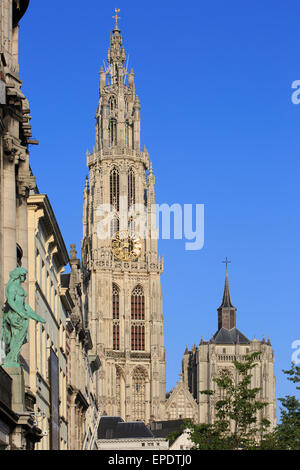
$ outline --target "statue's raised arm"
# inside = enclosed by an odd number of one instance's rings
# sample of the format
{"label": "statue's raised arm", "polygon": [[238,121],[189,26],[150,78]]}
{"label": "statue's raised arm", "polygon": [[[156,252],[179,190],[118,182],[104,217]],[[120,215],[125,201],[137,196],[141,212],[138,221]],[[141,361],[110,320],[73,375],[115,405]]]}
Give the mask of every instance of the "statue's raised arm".
{"label": "statue's raised arm", "polygon": [[5,289],[6,303],[3,311],[2,324],[2,333],[5,344],[5,349],[6,357],[3,367],[20,367],[18,360],[22,345],[27,341],[27,338],[29,319],[32,319],[38,322],[45,323],[47,322],[32,310],[30,306],[25,303],[25,299],[27,295],[21,285],[26,280],[27,270],[19,267],[13,270],[10,274],[10,279]]}

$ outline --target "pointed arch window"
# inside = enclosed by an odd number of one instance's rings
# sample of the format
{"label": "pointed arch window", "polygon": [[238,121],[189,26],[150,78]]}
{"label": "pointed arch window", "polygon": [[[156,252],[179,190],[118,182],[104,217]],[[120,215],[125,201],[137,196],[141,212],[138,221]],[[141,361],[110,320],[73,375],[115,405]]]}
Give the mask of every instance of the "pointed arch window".
{"label": "pointed arch window", "polygon": [[117,285],[113,284],[112,287],[112,305],[113,327],[113,350],[119,350],[120,348],[120,334],[119,313],[119,289]]}
{"label": "pointed arch window", "polygon": [[111,75],[112,74],[108,73],[106,75],[106,80],[105,84],[106,86],[110,86],[111,84]]}
{"label": "pointed arch window", "polygon": [[135,204],[136,195],[135,186],[135,172],[133,168],[130,168],[128,174],[128,209]]}
{"label": "pointed arch window", "polygon": [[119,287],[114,284],[113,283],[112,292],[112,304],[113,320],[119,320]]}
{"label": "pointed arch window", "polygon": [[133,388],[132,392],[133,398],[133,411],[134,419],[137,420],[145,421],[146,415],[145,411],[146,393],[146,375],[142,368],[137,368],[134,372],[132,380]]}
{"label": "pointed arch window", "polygon": [[109,105],[108,109],[109,113],[109,116],[112,116],[113,112],[116,108],[116,101],[115,97],[111,96],[113,97],[110,97],[109,101]]}
{"label": "pointed arch window", "polygon": [[109,147],[116,145],[117,139],[116,131],[117,131],[116,119],[112,118],[109,121]]}
{"label": "pointed arch window", "polygon": [[128,146],[128,122],[125,118],[125,146]]}
{"label": "pointed arch window", "polygon": [[108,110],[109,120],[108,131],[109,143],[109,147],[116,145],[117,139],[117,123],[115,117],[115,111],[117,107],[116,97],[112,96],[111,96],[108,103]]}
{"label": "pointed arch window", "polygon": [[131,300],[131,319],[134,320],[145,320],[145,301],[143,288],[140,286],[136,286],[134,290],[132,291]]}
{"label": "pointed arch window", "polygon": [[116,216],[115,215],[111,221],[111,228],[110,233],[112,239],[119,230],[119,219],[117,215]]}
{"label": "pointed arch window", "polygon": [[117,210],[115,211],[119,211],[119,197],[120,191],[119,174],[119,170],[115,167],[111,170],[110,175],[110,204]]}

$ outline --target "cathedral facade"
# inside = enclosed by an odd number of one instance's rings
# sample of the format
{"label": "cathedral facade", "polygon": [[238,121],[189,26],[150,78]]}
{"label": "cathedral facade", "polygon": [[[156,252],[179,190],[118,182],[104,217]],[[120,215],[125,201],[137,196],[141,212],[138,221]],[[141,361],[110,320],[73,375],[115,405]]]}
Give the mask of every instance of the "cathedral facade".
{"label": "cathedral facade", "polygon": [[165,370],[166,360],[164,344],[164,332],[160,276],[163,271],[163,263],[158,253],[156,236],[152,236],[155,198],[155,180],[147,149],[141,151],[140,136],[140,103],[135,91],[134,72],[128,73],[125,66],[126,54],[122,44],[122,38],[116,16],[116,23],[111,35],[107,69],[100,69],[100,97],[96,117],[96,146],[91,153],[87,152],[87,163],[89,174],[84,191],[82,254],[86,321],[91,332],[94,351],[99,357],[101,366],[97,374],[97,395],[100,411],[110,416],[120,416],[126,421],[141,420],[148,424],[151,420],[160,419],[164,411],[165,393]]}

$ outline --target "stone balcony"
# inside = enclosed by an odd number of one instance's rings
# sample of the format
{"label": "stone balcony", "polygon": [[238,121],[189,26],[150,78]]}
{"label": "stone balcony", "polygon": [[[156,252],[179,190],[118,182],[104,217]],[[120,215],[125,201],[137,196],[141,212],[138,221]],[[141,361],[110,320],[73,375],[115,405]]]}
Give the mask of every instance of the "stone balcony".
{"label": "stone balcony", "polygon": [[126,148],[113,147],[105,150],[96,151],[95,148],[92,153],[87,152],[87,166],[90,167],[98,161],[103,161],[112,159],[122,159],[127,158],[133,161],[142,161],[144,165],[147,170],[149,169],[149,155],[146,149],[142,152],[134,149]]}

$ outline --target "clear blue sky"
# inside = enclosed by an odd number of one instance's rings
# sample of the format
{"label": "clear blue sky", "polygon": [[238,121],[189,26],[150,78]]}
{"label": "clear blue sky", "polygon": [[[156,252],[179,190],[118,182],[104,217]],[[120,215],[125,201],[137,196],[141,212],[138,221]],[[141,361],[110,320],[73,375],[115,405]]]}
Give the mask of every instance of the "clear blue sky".
{"label": "clear blue sky", "polygon": [[121,9],[121,26],[125,47],[136,75],[136,89],[142,105],[142,145],[146,145],[153,163],[156,179],[157,203],[205,203],[205,247],[199,252],[185,251],[184,241],[159,241],[160,251],[165,257],[165,272],[162,278],[164,300],[165,340],[167,355],[167,390],[176,384],[185,347],[211,337],[217,329],[217,308],[220,304],[224,285],[224,266],[220,263],[227,255],[232,261],[229,272],[232,301],[237,308],[237,327],[251,339],[269,335],[275,352],[275,370],[277,377],[277,397],[294,393],[294,386],[288,383],[280,370],[290,366],[293,340],[300,339],[300,274],[299,164],[300,107],[291,103],[292,82],[300,78],[300,4],[295,0],[232,0],[141,2],[120,0],[116,2],[56,0],[51,1],[31,0],[29,9],[21,24],[20,64],[24,90],[30,101],[33,134],[41,143],[31,151],[31,163],[40,191],[48,194],[67,246],[75,242],[79,249],[82,230],[82,191],[87,173],[85,152],[95,144],[94,120],[98,99],[98,72],[107,54],[115,6]]}

